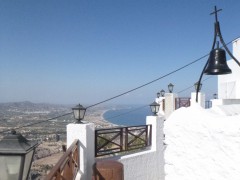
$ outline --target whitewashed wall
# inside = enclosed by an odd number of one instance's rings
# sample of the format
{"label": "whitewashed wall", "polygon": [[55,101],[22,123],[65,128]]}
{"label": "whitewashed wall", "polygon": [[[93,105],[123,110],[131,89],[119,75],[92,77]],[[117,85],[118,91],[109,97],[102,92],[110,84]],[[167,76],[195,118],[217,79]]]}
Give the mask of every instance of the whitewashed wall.
{"label": "whitewashed wall", "polygon": [[197,104],[187,108],[181,108],[173,112],[164,125],[165,139],[165,143],[167,144],[164,156],[165,160],[165,174],[166,172],[165,180],[239,180],[240,178],[240,131],[240,104],[217,106],[211,109],[204,109]]}
{"label": "whitewashed wall", "polygon": [[165,93],[165,114],[166,120],[175,110],[175,99],[177,96],[177,94],[173,93]]}
{"label": "whitewashed wall", "polygon": [[112,158],[108,158],[108,160],[116,160],[124,164],[124,180],[164,180],[164,166],[163,153],[164,149],[163,142],[163,124],[164,118],[162,117],[152,116],[148,116],[146,122],[148,124],[152,124],[152,145],[150,149],[137,153],[121,156],[117,156]]}
{"label": "whitewashed wall", "polygon": [[[238,66],[234,60],[228,60],[227,63],[229,67],[232,71],[232,74],[224,75],[219,75],[218,78],[218,98],[221,99],[240,99],[240,66]],[[233,42],[233,54],[236,59],[240,62],[240,39],[237,39],[237,40]]]}
{"label": "whitewashed wall", "polygon": [[160,98],[156,98],[155,101],[157,103],[160,105],[159,112],[157,114],[160,116],[166,115],[165,114],[163,107],[164,107],[163,102],[165,99],[165,97],[158,97]]}
{"label": "whitewashed wall", "polygon": [[85,124],[68,124],[67,127],[67,149],[71,145],[74,140],[77,139],[80,141],[79,146],[79,150],[80,150],[79,154],[80,160],[80,170],[78,174],[76,179],[85,180],[90,180],[92,176],[92,167],[95,162],[95,135],[95,128],[93,123],[89,123]]}
{"label": "whitewashed wall", "polygon": [[[205,94],[201,92],[199,92],[198,95],[198,105],[199,103],[201,107],[205,108]],[[197,103],[196,100],[196,92],[192,92],[191,95],[191,106]]]}
{"label": "whitewashed wall", "polygon": [[92,171],[92,167],[95,161],[110,160],[116,160],[124,164],[124,180],[135,180],[133,179],[142,180],[164,180],[164,168],[163,153],[164,149],[163,142],[163,127],[164,117],[152,116],[147,116],[146,124],[152,124],[152,146],[148,149],[140,152],[122,156],[116,156],[112,158],[95,159],[94,149],[94,135],[95,131],[94,124],[90,123],[86,124],[71,124],[67,125],[67,146],[69,147],[75,139],[79,139],[80,143],[80,170],[76,179],[87,180],[91,179]]}

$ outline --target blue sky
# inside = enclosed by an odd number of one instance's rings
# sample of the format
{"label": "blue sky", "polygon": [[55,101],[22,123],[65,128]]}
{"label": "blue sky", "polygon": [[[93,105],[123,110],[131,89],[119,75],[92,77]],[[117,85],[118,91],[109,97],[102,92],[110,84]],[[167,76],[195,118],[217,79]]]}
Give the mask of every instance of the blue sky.
{"label": "blue sky", "polygon": [[[162,76],[208,53],[212,45],[214,17],[209,15],[213,10],[214,4],[223,9],[219,15],[219,20],[221,24],[221,30],[225,41],[229,42],[240,35],[240,10],[240,0],[222,0],[216,1],[198,0],[167,0],[124,0],[120,1],[104,0],[85,1],[81,0],[43,0],[39,1],[25,0],[20,1],[14,0],[0,0],[0,102],[24,101],[73,104],[93,104],[124,92]],[[148,86],[114,100],[108,103],[131,104],[147,104],[152,102],[157,92],[163,89],[167,90],[167,86],[170,82],[175,85],[174,92],[180,91],[194,84],[198,79],[206,60],[206,58],[189,67]],[[215,76],[203,83],[203,90],[209,99],[216,90],[217,82]],[[191,89],[178,96],[190,96]],[[209,77],[204,75],[203,79]]]}

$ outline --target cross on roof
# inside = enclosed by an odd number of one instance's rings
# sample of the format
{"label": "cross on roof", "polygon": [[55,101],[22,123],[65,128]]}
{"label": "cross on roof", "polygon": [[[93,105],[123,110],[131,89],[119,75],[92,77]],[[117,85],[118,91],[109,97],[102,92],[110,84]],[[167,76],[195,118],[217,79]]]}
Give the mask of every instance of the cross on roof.
{"label": "cross on roof", "polygon": [[216,14],[215,15],[215,19],[217,23],[218,21],[217,13],[223,10],[221,9],[217,9],[216,5],[214,8],[214,12],[210,13],[210,15]]}

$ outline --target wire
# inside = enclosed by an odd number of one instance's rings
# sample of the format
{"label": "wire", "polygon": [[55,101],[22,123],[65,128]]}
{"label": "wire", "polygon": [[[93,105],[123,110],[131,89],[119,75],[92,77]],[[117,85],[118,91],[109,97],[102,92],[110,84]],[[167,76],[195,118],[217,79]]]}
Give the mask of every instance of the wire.
{"label": "wire", "polygon": [[107,118],[106,119],[106,120],[113,119],[117,117],[125,115],[135,111],[137,111],[141,109],[145,108],[150,105],[145,105],[134,109],[130,111],[124,112],[126,113],[122,113],[118,115],[117,115]]}
{"label": "wire", "polygon": [[166,77],[183,69],[191,65],[204,58],[208,56],[210,54],[206,54],[208,55],[205,55],[198,59],[183,66],[160,77],[149,82],[137,87],[127,91],[118,95],[114,96],[110,98],[97,103],[87,107],[87,108],[91,108],[92,107],[106,102],[114,99],[129,93],[139,89],[155,82]]}
{"label": "wire", "polygon": [[149,82],[137,87],[125,92],[110,98],[105,100],[92,105],[87,107],[87,108],[91,108],[92,107],[106,102],[114,99],[129,93],[139,89],[153,83],[170,75],[181,70],[202,59],[209,55],[210,54],[207,54],[196,60],[175,70],[160,77]]}
{"label": "wire", "polygon": [[[179,94],[194,87],[196,85],[191,85],[193,86],[190,86],[176,93],[178,93]],[[203,80],[202,82],[203,82],[213,77],[214,76],[209,76],[209,77]]]}
{"label": "wire", "polygon": [[[153,83],[160,80],[183,69],[195,63],[208,56],[209,54],[209,53],[205,55],[183,66],[162,76],[144,84],[132,89],[127,91],[120,94],[107,99],[94,104],[87,107],[85,108],[87,109],[98,105],[109,101],[122,96],[129,93],[137,90]],[[65,116],[70,114],[73,112],[71,112],[55,117],[45,120],[44,120],[38,122],[32,123],[15,128],[14,129],[14,130],[30,126],[37,124],[39,124],[45,122]],[[231,43],[236,40],[236,39],[240,37],[239,35],[237,38],[235,38],[227,43],[225,44],[227,45]],[[1,131],[0,134],[3,133],[10,131],[11,130],[4,130],[6,131]]]}
{"label": "wire", "polygon": [[[151,81],[137,87],[127,91],[120,94],[107,99],[99,102],[95,104],[89,106],[86,108],[90,108],[92,107],[106,102],[122,96],[129,93],[139,89],[155,82],[166,77],[179,71],[195,63],[208,56],[209,56],[209,53],[205,55],[185,65],[173,71],[171,71],[171,72],[164,75]],[[236,40],[236,39],[240,37],[239,35],[237,38],[235,38],[227,43],[226,45],[230,44],[231,43]]]}
{"label": "wire", "polygon": [[[108,120],[113,119],[118,117],[123,116],[127,114],[129,114],[135,111],[137,111],[144,108],[148,107],[150,105],[145,105],[134,109],[130,111],[125,112],[111,117],[104,119],[108,121]],[[178,94],[183,92],[194,87],[194,85],[190,86],[176,93],[178,93]],[[202,82],[203,82],[213,77],[211,76],[209,76],[209,77],[203,80]]]}
{"label": "wire", "polygon": [[[51,120],[58,119],[56,118],[64,117],[64,116],[72,114],[72,112],[71,112],[58,116],[44,120],[39,120],[38,122],[28,123],[30,124],[25,124],[25,125],[14,128],[13,129],[15,130],[30,126],[31,126],[42,123],[47,122]],[[12,130],[7,129],[9,130],[1,131],[0,134],[3,133],[11,131]]]}

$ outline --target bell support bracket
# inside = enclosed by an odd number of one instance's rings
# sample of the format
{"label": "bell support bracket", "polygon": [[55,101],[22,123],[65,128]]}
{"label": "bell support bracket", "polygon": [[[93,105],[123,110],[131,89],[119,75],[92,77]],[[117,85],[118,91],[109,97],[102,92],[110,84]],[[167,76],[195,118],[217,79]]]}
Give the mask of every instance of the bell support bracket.
{"label": "bell support bracket", "polygon": [[[212,47],[211,51],[212,49],[213,51],[216,44],[217,35],[219,37],[220,41],[227,52],[236,63],[240,66],[240,62],[236,59],[227,47],[223,39],[220,29],[220,22],[219,24],[217,13],[221,11],[223,9],[218,9],[218,11],[216,5],[214,11],[215,12],[213,12],[209,15],[213,15],[214,13],[215,17],[214,32],[214,37]],[[196,102],[198,102],[198,94],[202,78],[202,77],[209,62],[209,57],[202,71],[197,85],[196,94]]]}

